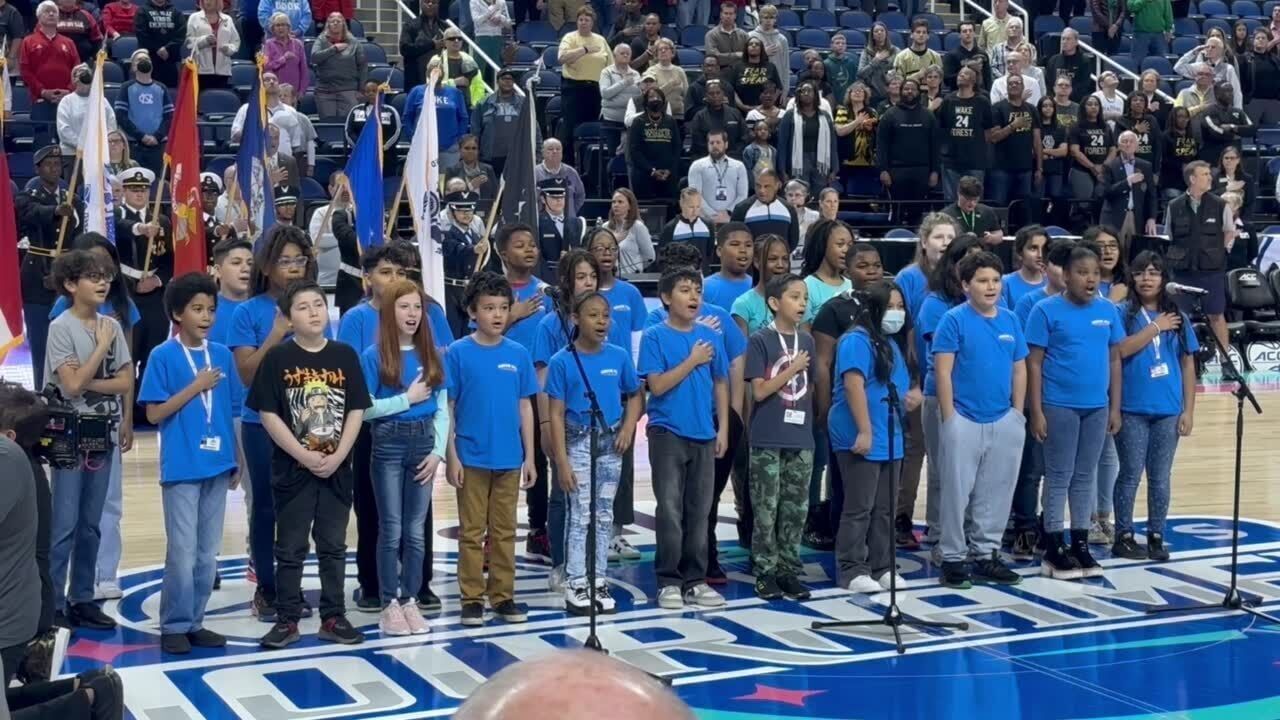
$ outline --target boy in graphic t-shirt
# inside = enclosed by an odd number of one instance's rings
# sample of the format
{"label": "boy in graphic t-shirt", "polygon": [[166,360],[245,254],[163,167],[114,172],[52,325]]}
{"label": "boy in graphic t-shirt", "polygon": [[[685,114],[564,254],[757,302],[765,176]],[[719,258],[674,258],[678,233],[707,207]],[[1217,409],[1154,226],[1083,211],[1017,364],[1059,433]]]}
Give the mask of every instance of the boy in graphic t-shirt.
{"label": "boy in graphic t-shirt", "polygon": [[288,317],[295,336],[270,349],[258,367],[245,405],[258,413],[275,446],[271,464],[271,486],[276,513],[277,623],[260,641],[264,647],[280,649],[300,640],[297,625],[302,609],[301,578],[313,525],[321,580],[320,639],[345,644],[362,643],[363,635],[346,620],[344,603],[345,535],[352,504],[353,476],[348,458],[366,410],[371,404],[357,352],[347,344],[328,341],[324,336],[329,317],[325,294],[314,281],[300,280],[290,284],[279,300],[279,309]]}

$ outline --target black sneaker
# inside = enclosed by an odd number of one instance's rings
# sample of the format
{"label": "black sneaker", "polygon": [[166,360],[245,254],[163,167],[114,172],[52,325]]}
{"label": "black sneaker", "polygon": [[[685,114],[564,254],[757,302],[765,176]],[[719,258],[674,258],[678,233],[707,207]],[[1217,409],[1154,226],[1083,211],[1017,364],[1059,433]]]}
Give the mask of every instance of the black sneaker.
{"label": "black sneaker", "polygon": [[551,564],[551,549],[548,532],[544,529],[535,529],[530,532],[526,540],[526,557],[532,560],[546,564]]}
{"label": "black sneaker", "polygon": [[1167,562],[1170,558],[1170,554],[1163,541],[1163,537],[1162,533],[1148,533],[1148,540],[1147,557],[1152,560],[1158,562]]}
{"label": "black sneaker", "polygon": [[716,559],[708,567],[705,574],[705,581],[710,585],[726,585],[728,581],[727,577],[722,567]]}
{"label": "black sneaker", "polygon": [[1019,532],[1011,526],[1007,526],[1003,532],[1001,543],[1001,549],[1011,550],[1013,545],[1016,540]]}
{"label": "black sneaker", "polygon": [[817,508],[810,508],[802,534],[802,545],[818,551],[829,552],[834,550],[834,538],[830,535],[827,527],[828,523],[822,518],[827,506],[821,502]]}
{"label": "black sneaker", "polygon": [[765,600],[773,600],[783,598],[783,593],[774,575],[764,574],[757,576],[755,587],[755,592],[758,597]]}
{"label": "black sneaker", "polygon": [[252,614],[257,617],[259,621],[267,623],[275,623],[277,620],[277,611],[273,603],[268,602],[260,588],[255,593],[252,600],[251,607]]}
{"label": "black sneaker", "polygon": [[570,615],[579,616],[586,616],[590,614],[591,604],[589,589],[586,583],[585,582],[574,586],[566,586],[565,591],[565,609]]}
{"label": "black sneaker", "polygon": [[434,611],[438,611],[442,609],[442,602],[439,596],[425,586],[416,598],[419,610],[425,612]]}
{"label": "black sneaker", "polygon": [[939,578],[939,583],[946,587],[956,589],[968,589],[972,587],[970,568],[966,562],[952,562],[942,562],[942,572]]}
{"label": "black sneaker", "polygon": [[485,622],[483,605],[478,602],[469,602],[463,604],[461,612],[460,623],[464,626],[483,626]]}
{"label": "black sneaker", "polygon": [[1103,569],[1092,556],[1089,550],[1088,529],[1071,529],[1072,544],[1069,550],[1081,569],[1082,577],[1100,577],[1104,574]]}
{"label": "black sneaker", "polygon": [[221,589],[222,579],[220,573],[216,571],[214,581],[212,588],[213,590],[217,590]]}
{"label": "black sneaker", "polygon": [[793,575],[780,575],[777,580],[777,585],[785,596],[791,599],[798,600],[806,600],[810,598],[811,594],[809,589],[799,581],[797,577]]}
{"label": "black sneaker", "polygon": [[186,636],[192,647],[211,648],[218,648],[225,647],[226,643],[226,638],[220,634],[204,628],[187,633]]}
{"label": "black sneaker", "polygon": [[109,664],[103,668],[83,673],[78,676],[80,689],[92,689],[94,697],[91,716],[95,720],[102,718],[118,718],[123,717],[124,707],[122,682],[119,676]]}
{"label": "black sneaker", "polygon": [[1020,575],[1007,567],[1001,558],[998,551],[993,550],[990,558],[981,559],[974,562],[973,567],[972,579],[975,584],[1015,585],[1020,583],[1022,579]]}
{"label": "black sneaker", "polygon": [[99,630],[110,630],[116,628],[117,622],[103,612],[96,603],[88,602],[86,603],[78,603],[70,606],[67,613],[67,618],[73,626]]}
{"label": "black sneaker", "polygon": [[190,654],[192,645],[187,636],[181,633],[161,634],[161,648],[163,653],[181,655]]}
{"label": "black sneaker", "polygon": [[261,638],[259,642],[262,647],[273,649],[282,649],[299,641],[300,637],[296,623],[281,621],[275,623],[269,632]]}
{"label": "black sneaker", "polygon": [[335,615],[323,621],[317,636],[319,639],[346,645],[352,645],[364,642],[364,635],[355,628],[351,624],[344,615]]}
{"label": "black sneaker", "polygon": [[1017,560],[1034,560],[1037,547],[1040,541],[1039,534],[1036,530],[1022,530],[1017,533],[1011,547],[1011,556]]}
{"label": "black sneaker", "polygon": [[54,626],[71,629],[72,625],[66,614],[62,611],[56,611],[54,617],[53,622]]}
{"label": "black sneaker", "polygon": [[493,609],[496,616],[505,622],[511,624],[524,623],[528,621],[527,608],[522,604],[517,603],[512,600],[508,600],[501,603]]}
{"label": "black sneaker", "polygon": [[916,535],[911,520],[908,516],[899,514],[895,520],[895,544],[900,549],[913,551],[919,549],[920,545],[919,540]]}
{"label": "black sneaker", "polygon": [[357,589],[355,603],[357,611],[367,613],[380,613],[382,609],[379,593],[368,593],[361,589]]}
{"label": "black sneaker", "polygon": [[1062,580],[1074,580],[1083,577],[1081,566],[1065,543],[1063,532],[1055,532],[1050,534],[1046,534],[1045,541],[1047,548],[1044,553],[1042,562],[1041,573],[1044,576]]}
{"label": "black sneaker", "polygon": [[1117,534],[1116,540],[1112,546],[1111,551],[1112,557],[1135,560],[1144,560],[1148,559],[1148,549],[1137,543],[1133,531],[1126,531]]}

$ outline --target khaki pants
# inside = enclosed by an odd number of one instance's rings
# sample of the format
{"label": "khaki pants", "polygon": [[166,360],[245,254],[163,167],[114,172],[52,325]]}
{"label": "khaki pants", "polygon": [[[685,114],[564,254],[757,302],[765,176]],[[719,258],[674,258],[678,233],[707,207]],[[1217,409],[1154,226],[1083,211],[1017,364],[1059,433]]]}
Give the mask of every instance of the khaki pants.
{"label": "khaki pants", "polygon": [[584,4],[584,0],[546,0],[547,22],[557,31],[567,23],[576,22],[576,15],[578,11]]}
{"label": "khaki pants", "polygon": [[[513,599],[514,589],[516,512],[519,493],[520,470],[496,471],[465,467],[463,487],[457,491],[461,527],[457,571],[462,602],[482,602],[487,595],[490,607],[495,607],[505,601]],[[490,552],[487,584],[485,579],[483,545],[486,530],[489,536]]]}
{"label": "khaki pants", "polygon": [[1136,226],[1134,214],[1132,210],[1128,210],[1125,215],[1121,225],[1118,229],[1120,235],[1118,239],[1123,249],[1129,247],[1130,241],[1139,230]]}

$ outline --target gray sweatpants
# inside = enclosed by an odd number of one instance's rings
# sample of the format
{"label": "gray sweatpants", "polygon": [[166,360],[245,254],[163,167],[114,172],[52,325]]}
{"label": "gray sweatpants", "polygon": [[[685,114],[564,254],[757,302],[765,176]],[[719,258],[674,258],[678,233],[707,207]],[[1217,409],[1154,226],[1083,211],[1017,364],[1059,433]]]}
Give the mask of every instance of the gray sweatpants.
{"label": "gray sweatpants", "polygon": [[938,543],[940,539],[940,476],[941,468],[940,413],[937,397],[925,395],[921,415],[925,448],[927,458],[926,471],[926,520],[927,526],[926,543]]}
{"label": "gray sweatpants", "polygon": [[979,424],[957,413],[940,426],[941,458],[941,548],[944,562],[959,562],[986,557],[1000,548],[1013,497],[1026,429],[1026,421],[1022,414],[1011,410],[993,423]]}

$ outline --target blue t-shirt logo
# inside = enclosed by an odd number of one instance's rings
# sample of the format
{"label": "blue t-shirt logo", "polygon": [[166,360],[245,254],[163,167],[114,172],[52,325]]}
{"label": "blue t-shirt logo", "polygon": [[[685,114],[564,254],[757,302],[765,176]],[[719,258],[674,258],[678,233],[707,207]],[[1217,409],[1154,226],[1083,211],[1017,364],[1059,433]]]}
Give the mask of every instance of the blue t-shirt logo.
{"label": "blue t-shirt logo", "polygon": [[518,372],[518,368],[514,364],[506,363],[500,363],[497,367],[497,369],[508,372]]}
{"label": "blue t-shirt logo", "polygon": [[1014,336],[1006,333],[998,335],[998,341],[1005,343],[1015,343],[1016,340]]}
{"label": "blue t-shirt logo", "polygon": [[601,377],[617,377],[619,373],[616,369],[606,368],[601,371]]}
{"label": "blue t-shirt logo", "polygon": [[1103,319],[1096,319],[1098,320],[1093,320],[1091,324],[1096,327],[1110,327],[1111,324],[1110,321]]}

